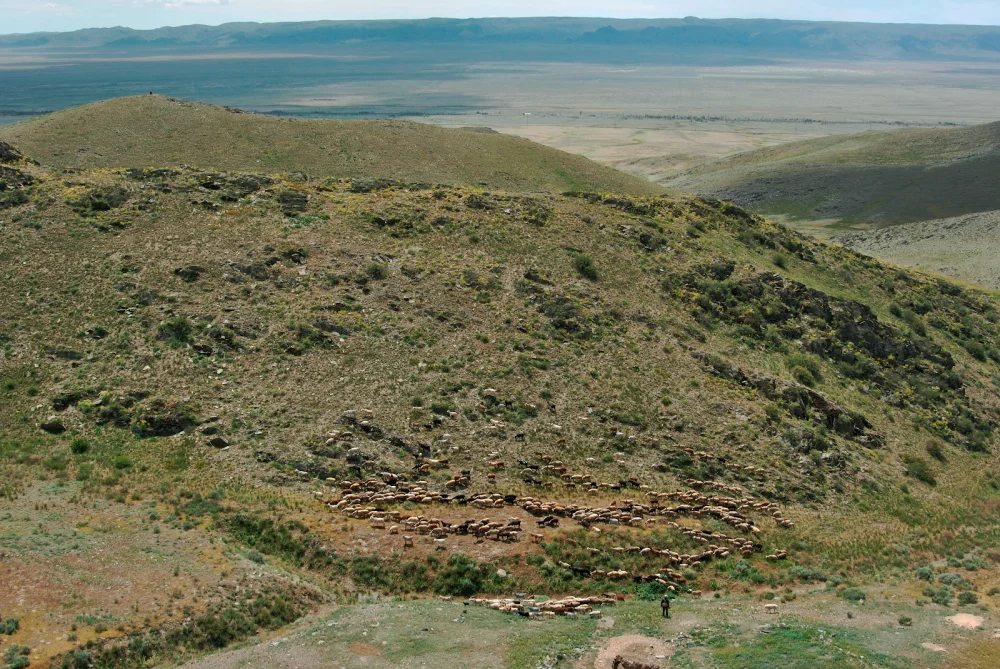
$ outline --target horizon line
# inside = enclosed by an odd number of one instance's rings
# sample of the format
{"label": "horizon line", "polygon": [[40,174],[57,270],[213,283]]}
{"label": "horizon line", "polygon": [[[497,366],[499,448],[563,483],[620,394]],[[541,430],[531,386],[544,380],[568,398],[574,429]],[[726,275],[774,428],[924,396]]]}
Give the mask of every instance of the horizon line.
{"label": "horizon line", "polygon": [[768,17],[730,17],[706,18],[689,15],[681,17],[618,17],[559,15],[519,16],[495,15],[491,16],[434,16],[419,18],[324,19],[310,19],[294,21],[227,21],[220,23],[190,23],[158,26],[154,28],[136,28],[126,25],[94,26],[62,31],[41,31],[0,33],[1,38],[37,35],[66,35],[90,31],[111,30],[127,30],[135,32],[152,32],[160,30],[191,28],[220,28],[232,25],[289,25],[319,23],[343,24],[356,23],[415,23],[433,21],[536,20],[601,20],[611,22],[646,21],[682,21],[693,20],[709,22],[733,21],[738,22],[769,21],[787,23],[889,26],[910,26],[964,28],[1000,28],[1000,24],[896,22],[857,21],[802,19],[787,19]]}

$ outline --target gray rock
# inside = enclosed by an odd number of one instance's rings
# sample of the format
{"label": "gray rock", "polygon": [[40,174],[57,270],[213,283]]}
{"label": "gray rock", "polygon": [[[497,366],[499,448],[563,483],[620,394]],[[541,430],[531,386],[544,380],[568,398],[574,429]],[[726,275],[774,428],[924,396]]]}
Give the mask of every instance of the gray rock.
{"label": "gray rock", "polygon": [[51,434],[61,434],[65,432],[67,428],[61,421],[50,421],[40,425],[40,428],[44,431]]}

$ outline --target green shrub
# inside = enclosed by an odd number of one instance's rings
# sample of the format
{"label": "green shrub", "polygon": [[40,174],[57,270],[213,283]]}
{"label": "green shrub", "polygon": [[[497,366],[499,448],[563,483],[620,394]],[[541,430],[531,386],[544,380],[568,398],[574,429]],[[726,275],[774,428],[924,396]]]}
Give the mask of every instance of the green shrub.
{"label": "green shrub", "polygon": [[962,567],[969,571],[975,571],[986,567],[985,561],[975,556],[968,556],[962,560]]}
{"label": "green shrub", "polygon": [[461,553],[452,553],[449,558],[444,568],[439,571],[434,583],[434,589],[437,594],[468,597],[475,594],[481,590],[488,571],[486,566],[478,564],[476,560]]}
{"label": "green shrub", "polygon": [[905,309],[902,313],[902,318],[918,336],[925,337],[927,334],[926,326],[921,318],[915,313]]}
{"label": "green shrub", "polygon": [[964,578],[960,574],[954,573],[947,573],[939,576],[938,581],[943,584],[951,586],[960,587],[964,586],[966,582]]}
{"label": "green shrub", "polygon": [[930,439],[927,443],[925,448],[928,454],[934,459],[940,462],[945,462],[946,460],[942,445],[937,439]]}
{"label": "green shrub", "polygon": [[591,281],[597,281],[599,277],[597,269],[592,258],[588,255],[583,254],[579,254],[574,257],[573,261],[574,267],[581,276]]}
{"label": "green shrub", "polygon": [[801,581],[805,582],[816,581],[826,581],[828,577],[826,573],[819,569],[813,569],[799,565],[794,565],[789,571],[790,574]]}
{"label": "green shrub", "polygon": [[636,598],[640,601],[658,601],[668,591],[666,586],[660,583],[654,581],[649,583],[643,583],[635,586]]}
{"label": "green shrub", "polygon": [[24,669],[30,665],[29,657],[30,653],[30,648],[25,645],[12,645],[4,655],[5,664],[3,669]]}
{"label": "green shrub", "polygon": [[90,448],[90,444],[88,440],[82,437],[77,437],[72,440],[70,447],[71,452],[76,455],[81,455],[88,452]]}
{"label": "green shrub", "polygon": [[786,357],[785,363],[795,380],[805,386],[812,387],[816,384],[822,381],[821,367],[817,360],[805,354],[799,353],[792,353]]}
{"label": "green shrub", "polygon": [[947,607],[954,595],[954,591],[946,585],[944,585],[937,589],[930,586],[925,587],[922,593],[926,597],[930,598],[932,602]]}
{"label": "green shrub", "polygon": [[0,634],[14,635],[20,628],[19,620],[15,618],[8,618],[6,621],[0,622]]}
{"label": "green shrub", "polygon": [[959,605],[970,605],[978,603],[978,597],[975,593],[967,591],[959,594],[957,598]]}
{"label": "green shrub", "polygon": [[255,549],[250,549],[246,554],[247,559],[254,563],[261,564],[265,564],[265,559],[263,554]]}
{"label": "green shrub", "polygon": [[918,456],[908,455],[904,455],[903,460],[906,475],[913,477],[920,481],[932,486],[936,485],[936,479],[932,471],[928,462]]}
{"label": "green shrub", "polygon": [[920,579],[926,581],[931,581],[933,578],[933,570],[928,567],[921,567],[915,570],[915,575]]}
{"label": "green shrub", "polygon": [[900,626],[908,627],[912,625],[912,618],[909,616],[903,615],[898,618],[898,622]]}
{"label": "green shrub", "polygon": [[365,274],[369,279],[377,281],[387,279],[389,275],[389,271],[387,265],[377,262],[372,262],[365,267]]}
{"label": "green shrub", "polygon": [[776,266],[781,269],[787,269],[787,257],[781,254],[774,255],[773,261]]}
{"label": "green shrub", "polygon": [[177,315],[162,322],[158,325],[157,332],[157,338],[174,346],[180,346],[191,342],[194,329],[188,318],[182,315]]}
{"label": "green shrub", "polygon": [[866,593],[858,587],[848,587],[840,591],[839,596],[844,599],[851,602],[856,602],[867,599]]}

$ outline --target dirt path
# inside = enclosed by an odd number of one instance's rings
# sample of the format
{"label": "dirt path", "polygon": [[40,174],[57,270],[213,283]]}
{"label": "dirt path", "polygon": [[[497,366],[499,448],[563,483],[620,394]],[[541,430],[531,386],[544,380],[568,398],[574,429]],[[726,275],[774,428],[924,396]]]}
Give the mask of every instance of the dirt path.
{"label": "dirt path", "polygon": [[671,645],[661,640],[641,635],[625,635],[609,639],[606,646],[602,649],[594,663],[595,669],[611,669],[614,658],[619,655],[630,661],[659,666],[663,660],[657,658],[668,658],[673,655],[674,649]]}

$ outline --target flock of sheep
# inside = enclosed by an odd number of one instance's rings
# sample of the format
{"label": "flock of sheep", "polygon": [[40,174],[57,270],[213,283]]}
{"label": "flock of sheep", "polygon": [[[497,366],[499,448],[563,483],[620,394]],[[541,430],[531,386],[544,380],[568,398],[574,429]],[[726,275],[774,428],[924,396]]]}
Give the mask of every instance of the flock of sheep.
{"label": "flock of sheep", "polygon": [[[658,556],[666,567],[656,574],[639,575],[623,570],[590,570],[562,562],[558,565],[581,576],[604,580],[631,579],[638,582],[658,582],[673,590],[687,581],[678,570],[698,567],[711,560],[727,558],[737,553],[747,558],[763,547],[752,539],[683,526],[675,521],[682,516],[696,518],[710,517],[752,536],[762,531],[749,517],[749,513],[766,514],[781,528],[795,525],[783,517],[776,504],[759,500],[705,494],[697,491],[646,492],[647,501],[618,500],[605,507],[592,507],[496,493],[456,494],[429,490],[426,483],[406,484],[387,471],[381,479],[343,482],[341,496],[325,500],[328,506],[350,518],[368,521],[373,529],[386,530],[391,534],[410,533],[403,536],[405,548],[413,547],[413,534],[429,535],[442,551],[448,536],[473,536],[480,540],[514,542],[519,540],[523,531],[521,518],[511,517],[507,519],[477,518],[452,523],[422,514],[387,509],[402,503],[462,505],[483,509],[518,507],[536,518],[539,528],[558,527],[560,519],[568,519],[599,533],[599,524],[639,527],[662,522],[705,548],[700,551],[683,553],[652,546],[612,547],[610,551],[617,554],[633,553],[643,556]],[[788,551],[781,550],[767,556],[769,560],[787,559]],[[545,536],[540,533],[531,533],[532,543],[541,543]],[[588,548],[588,552],[601,552],[595,548]]]}

